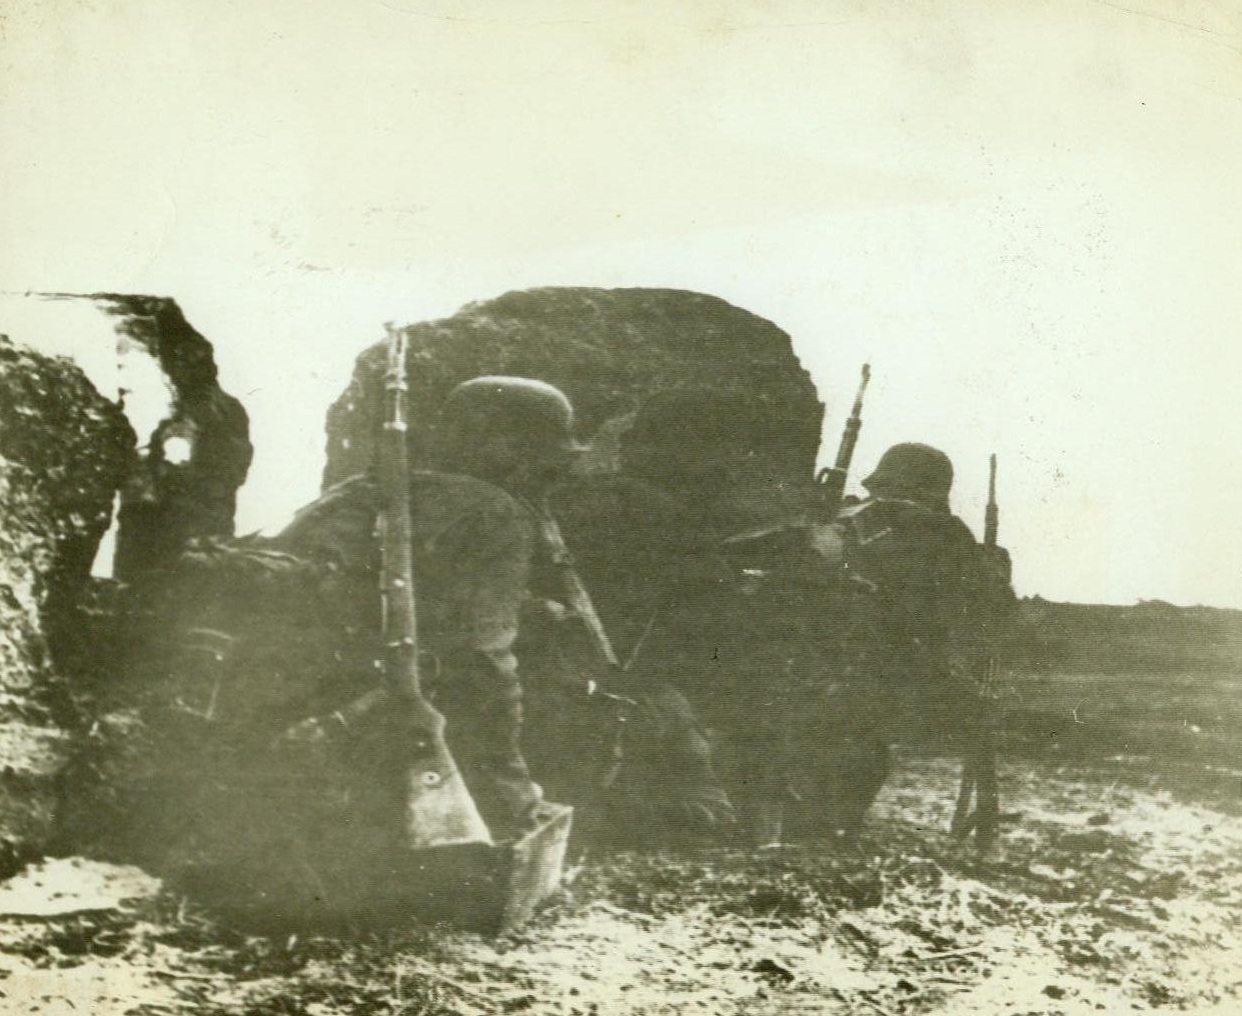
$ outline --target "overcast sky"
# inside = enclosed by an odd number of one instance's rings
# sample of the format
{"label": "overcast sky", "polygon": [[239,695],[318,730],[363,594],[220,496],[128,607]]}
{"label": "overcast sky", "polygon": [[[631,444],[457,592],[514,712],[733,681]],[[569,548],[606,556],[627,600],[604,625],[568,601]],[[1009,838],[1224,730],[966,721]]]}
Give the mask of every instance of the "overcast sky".
{"label": "overcast sky", "polygon": [[223,383],[249,407],[258,455],[239,511],[242,530],[273,524],[315,494],[322,461],[322,415],[360,349],[382,335],[382,323],[448,315],[463,303],[528,285],[669,286],[713,292],[787,329],[828,404],[829,456],[864,358],[876,372],[857,458],[859,476],[891,441],[917,439],[943,446],[959,466],[955,506],[979,529],[989,451],[1001,455],[1002,539],[1013,549],[1018,590],[1060,599],[1129,602],[1141,597],[1242,607],[1242,5],[1204,0],[991,0],[983,2],[669,2],[348,0],[3,0],[0,28],[0,290],[142,291],[173,296],[216,347]]}

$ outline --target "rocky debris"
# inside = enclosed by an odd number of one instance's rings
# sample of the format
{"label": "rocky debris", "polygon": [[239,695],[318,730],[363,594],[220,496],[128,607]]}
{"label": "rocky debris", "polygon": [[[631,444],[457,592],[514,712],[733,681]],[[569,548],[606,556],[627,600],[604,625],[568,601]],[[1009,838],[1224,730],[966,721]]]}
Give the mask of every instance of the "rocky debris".
{"label": "rocky debris", "polygon": [[[176,302],[168,298],[104,293],[91,295],[35,294],[0,296],[0,330],[17,345],[51,356],[66,356],[79,366],[99,394],[119,406],[131,431],[134,454],[120,483],[115,575],[126,583],[168,563],[192,537],[232,536],[237,491],[246,478],[252,456],[248,418],[240,402],[220,388],[211,343],[188,323]],[[37,429],[28,429],[28,444],[41,445],[46,439]],[[75,405],[67,400],[62,411],[72,413]]]}
{"label": "rocky debris", "polygon": [[[444,396],[459,382],[484,374],[513,374],[539,378],[562,388],[575,404],[580,432],[596,439],[587,467],[603,471],[617,468],[617,443],[638,408],[658,392],[708,387],[770,411],[782,423],[772,474],[804,482],[812,476],[824,412],[810,378],[794,354],[789,336],[770,322],[708,294],[664,289],[545,288],[507,293],[499,298],[469,305],[450,318],[408,326],[410,395],[409,399],[411,463],[424,467],[435,435],[435,419]],[[359,355],[351,383],[328,411],[324,488],[372,466],[381,422],[385,345],[379,342]],[[659,440],[672,454],[679,441],[678,433],[664,433]]]}
{"label": "rocky debris", "polygon": [[120,340],[155,360],[172,395],[170,410],[147,435],[139,434],[140,461],[121,488],[115,566],[116,578],[132,582],[151,569],[165,566],[194,537],[233,536],[237,491],[245,481],[252,458],[248,417],[240,402],[220,388],[211,344],[188,323],[175,301],[161,297],[103,294],[91,298],[115,319]]}
{"label": "rocky debris", "polygon": [[91,580],[92,565],[119,501],[116,573],[130,583],[161,567],[193,537],[232,534],[236,491],[245,477],[251,455],[246,414],[238,402],[220,390],[210,344],[189,325],[171,299],[113,295],[75,296],[30,294],[0,297],[0,767],[0,842],[8,869],[45,844],[52,825],[53,786],[65,760],[68,733],[78,731],[80,697],[93,681],[110,679],[115,669],[117,583]]}
{"label": "rocky debris", "polygon": [[119,408],[99,394],[76,365],[19,348],[0,337],[0,761],[0,834],[9,868],[29,846],[45,841],[52,819],[51,782],[65,755],[61,688],[53,676],[53,646],[58,629],[67,628],[99,542],[109,524],[114,494],[135,458],[134,438]]}

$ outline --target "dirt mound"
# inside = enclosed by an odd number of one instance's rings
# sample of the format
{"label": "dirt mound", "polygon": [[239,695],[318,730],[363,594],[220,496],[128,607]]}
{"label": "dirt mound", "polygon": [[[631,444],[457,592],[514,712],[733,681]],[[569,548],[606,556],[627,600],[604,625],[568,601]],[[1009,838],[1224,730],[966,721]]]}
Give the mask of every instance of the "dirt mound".
{"label": "dirt mound", "polygon": [[[804,482],[812,476],[824,411],[809,377],[793,352],[789,336],[772,323],[713,296],[679,290],[562,288],[550,287],[512,293],[466,307],[450,318],[408,326],[412,464],[424,465],[441,401],[456,383],[484,374],[514,374],[539,378],[562,388],[575,404],[582,433],[598,437],[592,469],[616,468],[617,439],[638,407],[656,393],[672,389],[706,387],[768,408],[783,422],[779,458],[770,464],[774,473]],[[381,414],[385,349],[381,342],[360,354],[350,385],[328,411],[325,488],[369,467],[374,459]],[[679,441],[676,432],[660,436],[672,448]]]}

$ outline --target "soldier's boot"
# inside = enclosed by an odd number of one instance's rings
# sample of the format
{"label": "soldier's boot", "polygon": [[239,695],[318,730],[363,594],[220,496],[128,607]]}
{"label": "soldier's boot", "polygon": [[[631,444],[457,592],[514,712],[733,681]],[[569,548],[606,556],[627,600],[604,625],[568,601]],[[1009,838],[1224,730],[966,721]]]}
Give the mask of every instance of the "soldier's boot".
{"label": "soldier's boot", "polygon": [[645,746],[648,757],[644,760],[648,778],[654,785],[647,789],[662,795],[662,810],[680,833],[693,838],[715,838],[731,830],[736,821],[733,805],[713,766],[712,747],[689,703],[680,692],[668,686],[652,690],[643,696],[640,704],[645,721],[654,735],[653,742]]}
{"label": "soldier's boot", "polygon": [[829,812],[828,835],[838,843],[848,846],[856,842],[869,811],[891,773],[891,759],[889,745],[881,741],[864,740],[855,745],[843,774],[844,778],[838,802]]}
{"label": "soldier's boot", "polygon": [[519,836],[534,824],[543,796],[542,788],[533,779],[521,749],[523,712],[521,699],[495,700],[468,724],[468,746],[458,763],[495,840],[504,840]]}

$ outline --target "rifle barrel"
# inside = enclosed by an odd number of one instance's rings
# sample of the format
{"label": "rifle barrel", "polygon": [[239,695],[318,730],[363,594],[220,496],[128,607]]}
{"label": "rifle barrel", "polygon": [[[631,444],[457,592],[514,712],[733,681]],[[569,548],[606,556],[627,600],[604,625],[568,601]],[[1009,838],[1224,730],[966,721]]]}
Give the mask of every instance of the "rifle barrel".
{"label": "rifle barrel", "polygon": [[388,404],[384,424],[381,489],[383,546],[382,602],[385,649],[385,674],[390,688],[402,698],[421,705],[422,696],[418,670],[418,646],[412,552],[412,525],[408,500],[409,485],[406,442],[405,396],[407,389],[405,366],[407,338],[402,330],[394,330],[391,335],[385,389]]}
{"label": "rifle barrel", "polygon": [[989,462],[989,487],[988,500],[985,513],[985,522],[984,545],[989,548],[996,548],[998,541],[999,517],[999,510],[996,495],[997,455],[992,452]]}
{"label": "rifle barrel", "polygon": [[862,423],[862,410],[864,397],[870,378],[870,364],[863,364],[860,384],[857,391],[850,416],[846,422],[835,460],[835,468],[842,471],[848,471],[853,455]]}

